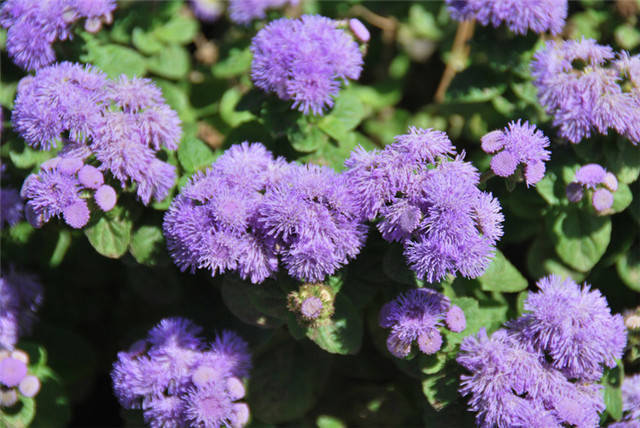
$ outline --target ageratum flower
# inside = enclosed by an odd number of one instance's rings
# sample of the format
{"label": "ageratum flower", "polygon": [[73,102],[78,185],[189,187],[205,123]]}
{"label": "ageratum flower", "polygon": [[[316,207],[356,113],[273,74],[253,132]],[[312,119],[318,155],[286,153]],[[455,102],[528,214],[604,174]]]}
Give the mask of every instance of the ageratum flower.
{"label": "ageratum flower", "polygon": [[502,131],[498,130],[489,133],[482,137],[482,149],[487,153],[494,154],[491,163],[491,169],[497,176],[508,177],[513,175],[519,165],[523,165],[525,181],[527,186],[535,184],[544,177],[545,163],[550,157],[550,152],[546,149],[550,144],[549,140],[541,131],[536,129],[535,125],[530,125],[526,120],[523,124],[520,120],[511,122]]}
{"label": "ageratum flower", "polygon": [[55,61],[55,53],[53,49],[53,43],[58,40],[64,40],[72,38],[72,26],[77,20],[86,18],[84,28],[91,33],[99,31],[103,22],[108,23],[112,22],[112,13],[116,6],[115,0],[7,0],[0,9],[0,25],[7,29],[7,51],[16,64],[25,70],[35,70],[46,66]]}
{"label": "ageratum flower", "polygon": [[430,282],[438,281],[449,273],[459,272],[466,277],[477,277],[486,269],[493,252],[493,247],[502,234],[501,224],[503,219],[498,201],[489,194],[478,190],[479,173],[471,164],[463,161],[462,155],[452,158],[456,151],[446,134],[440,131],[411,128],[408,134],[396,137],[396,142],[381,151],[366,152],[361,148],[356,148],[345,162],[347,169],[345,178],[361,209],[362,216],[371,220],[380,217],[378,228],[386,240],[402,242],[409,265],[420,277]]}
{"label": "ageratum flower", "polygon": [[221,0],[191,0],[190,2],[193,11],[196,17],[202,21],[210,23],[217,21],[224,12],[224,2]]}
{"label": "ageratum flower", "polygon": [[292,107],[304,113],[322,114],[325,108],[333,106],[333,98],[338,94],[341,81],[354,80],[358,79],[362,70],[363,59],[357,42],[344,30],[337,28],[338,22],[321,16],[304,15],[299,19],[281,19],[271,22],[254,37],[251,47],[253,53],[252,78],[255,85],[265,91],[276,93],[281,99],[294,101]]}
{"label": "ageratum flower", "polygon": [[559,34],[563,29],[568,10],[567,0],[503,0],[499,1],[489,0],[446,0],[449,11],[453,19],[460,21],[472,19],[476,19],[483,27],[491,23],[495,28],[504,23],[513,33],[524,34],[530,30],[536,33],[542,33],[548,31],[555,35]]}
{"label": "ageratum flower", "polygon": [[240,401],[246,393],[241,378],[247,377],[250,366],[250,357],[247,343],[233,332],[225,331],[208,346],[199,335],[202,329],[188,320],[181,318],[168,318],[150,330],[147,338],[133,344],[128,351],[118,353],[118,358],[113,367],[112,376],[114,391],[121,405],[129,409],[142,409],[145,420],[151,427],[174,426],[200,426],[205,427],[244,426],[249,420],[249,407]]}
{"label": "ageratum flower", "polygon": [[13,349],[18,340],[19,335],[29,333],[35,320],[35,313],[41,305],[43,297],[43,289],[41,285],[34,276],[19,273],[12,268],[0,278],[0,349]]}
{"label": "ageratum flower", "polygon": [[566,194],[569,201],[574,203],[579,202],[583,198],[585,191],[592,191],[591,198],[592,205],[598,213],[605,213],[613,205],[614,193],[618,187],[618,182],[616,176],[606,170],[598,164],[588,164],[579,168],[576,172],[574,181],[568,184],[566,190]]}
{"label": "ageratum flower", "polygon": [[6,226],[4,225],[12,226],[19,222],[23,216],[23,210],[24,208],[22,199],[19,193],[16,189],[8,188],[0,188],[0,230]]}
{"label": "ageratum flower", "polygon": [[230,0],[229,7],[229,14],[231,21],[237,24],[248,25],[254,20],[259,19],[264,19],[266,16],[266,11],[269,9],[281,8],[288,4],[293,5],[297,4],[298,0]]}
{"label": "ageratum flower", "polygon": [[522,341],[527,343],[550,358],[552,366],[566,374],[570,378],[576,378],[589,381],[597,381],[602,375],[602,365],[614,368],[617,359],[621,358],[627,339],[626,329],[621,314],[612,315],[606,300],[598,290],[591,290],[587,283],[581,288],[571,279],[564,280],[557,276],[551,275],[538,281],[539,292],[529,294],[524,304],[526,312],[514,325]]}
{"label": "ageratum flower", "polygon": [[[589,137],[594,130],[605,135],[610,127],[636,144],[640,141],[640,60],[637,55],[632,57],[625,51],[615,54],[610,46],[599,45],[593,39],[583,39],[579,41],[571,40],[560,43],[549,41],[544,48],[535,54],[531,66],[534,83],[538,90],[538,97],[545,110],[554,117],[554,125],[559,127],[559,134],[573,143],[579,143],[583,138]],[[622,85],[627,79],[630,85]]]}
{"label": "ageratum flower", "polygon": [[640,419],[640,374],[635,374],[637,375],[626,377],[623,381],[622,386],[623,410],[625,413],[625,419],[632,420],[636,420]]}

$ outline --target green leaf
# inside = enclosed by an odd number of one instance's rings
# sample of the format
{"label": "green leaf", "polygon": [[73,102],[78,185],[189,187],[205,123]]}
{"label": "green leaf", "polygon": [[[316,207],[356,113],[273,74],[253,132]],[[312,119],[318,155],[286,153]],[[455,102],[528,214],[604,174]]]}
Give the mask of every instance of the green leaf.
{"label": "green leaf", "polygon": [[190,69],[190,59],[188,51],[184,47],[177,45],[169,45],[156,54],[147,59],[147,66],[150,71],[160,76],[171,79],[180,79],[186,76]]}
{"label": "green leaf", "polygon": [[0,105],[1,105],[9,109],[13,109],[13,102],[17,90],[18,82],[4,82],[0,87]]}
{"label": "green leaf", "polygon": [[213,151],[202,141],[195,136],[193,132],[189,132],[185,129],[185,134],[183,139],[178,148],[177,155],[181,165],[187,173],[191,173],[210,166],[215,158]]}
{"label": "green leaf", "polygon": [[413,4],[409,10],[409,24],[414,31],[415,35],[432,40],[439,40],[442,36],[442,32],[438,26],[435,18],[433,14],[425,9],[423,4]]}
{"label": "green leaf", "polygon": [[278,424],[294,420],[301,417],[315,405],[329,368],[327,354],[308,349],[295,342],[286,342],[277,345],[258,356],[255,361],[249,385],[250,394],[248,400],[253,415],[262,422],[273,424]]}
{"label": "green leaf", "polygon": [[287,135],[292,146],[297,152],[308,153],[313,152],[322,146],[328,143],[328,136],[323,132],[314,124],[309,122],[303,117],[297,121],[296,126],[292,127],[288,130]]}
{"label": "green leaf", "polygon": [[539,236],[532,243],[527,254],[527,268],[530,275],[534,278],[540,278],[550,274],[554,274],[566,277],[570,277],[577,282],[581,282],[586,278],[586,274],[575,270],[568,267],[555,257],[555,253],[553,245],[546,240],[544,236]]}
{"label": "green leaf", "polygon": [[163,95],[169,106],[175,110],[183,122],[196,122],[196,114],[187,96],[185,91],[175,84],[162,79],[154,79],[154,81],[162,91]]}
{"label": "green leaf", "polygon": [[227,57],[219,61],[211,67],[214,77],[222,79],[227,79],[247,73],[250,69],[252,61],[252,54],[250,48],[246,47],[247,48],[231,48]]}
{"label": "green leaf", "polygon": [[129,250],[132,255],[138,263],[149,266],[166,266],[171,264],[167,254],[165,241],[160,227],[153,225],[143,225],[137,229],[134,233],[130,243]]}
{"label": "green leaf", "polygon": [[132,222],[127,211],[122,207],[117,205],[113,210],[100,216],[98,220],[89,224],[84,231],[90,243],[98,253],[106,257],[113,258],[119,258],[127,251],[131,237]]}
{"label": "green leaf", "polygon": [[566,210],[556,213],[552,220],[551,230],[553,234],[555,250],[561,260],[571,267],[582,272],[587,272],[597,263],[605,252],[610,241],[611,231],[611,220],[607,217],[596,216],[587,211],[570,206]]}
{"label": "green leaf", "polygon": [[510,262],[501,251],[496,249],[496,253],[491,263],[484,274],[476,279],[481,283],[482,290],[486,291],[505,292],[518,292],[527,288],[528,284],[526,279]]}
{"label": "green leaf", "polygon": [[623,412],[623,404],[621,387],[623,376],[624,376],[622,363],[619,360],[617,366],[611,369],[606,368],[602,379],[602,383],[604,386],[604,400],[606,408],[606,412],[615,420],[620,420]]}
{"label": "green leaf", "polygon": [[402,244],[392,243],[385,252],[382,262],[382,267],[385,274],[392,280],[401,284],[407,284],[405,285],[415,286],[417,282],[415,273],[409,268],[404,257]]}
{"label": "green leaf", "polygon": [[357,310],[346,296],[338,294],[335,301],[335,312],[329,324],[307,330],[307,337],[313,341],[321,348],[329,353],[346,355],[349,354],[356,354],[361,347],[363,331],[363,325],[362,314]]}
{"label": "green leaf", "polygon": [[160,40],[168,43],[187,44],[193,40],[198,31],[199,27],[198,21],[193,18],[180,15],[177,15],[165,24],[155,29],[153,35]]}
{"label": "green leaf", "polygon": [[82,61],[92,64],[104,71],[110,78],[118,78],[122,73],[130,77],[137,76],[142,76],[146,74],[147,66],[145,59],[136,51],[126,47],[114,44],[108,44],[102,45],[94,40],[86,43],[84,47],[88,50],[81,58]]}
{"label": "green leaf", "polygon": [[474,66],[466,69],[456,75],[446,93],[445,100],[449,103],[477,103],[490,101],[495,97],[499,96],[506,90],[507,86],[503,77],[498,73],[485,66]]}
{"label": "green leaf", "polygon": [[[39,165],[45,161],[55,156],[55,155],[59,150],[59,148],[53,150],[47,151],[34,150],[21,140],[12,140],[7,144],[9,147],[9,157],[15,167],[22,169],[30,169]],[[59,147],[62,145],[58,142]]]}
{"label": "green leaf", "polygon": [[[262,285],[252,284],[233,275],[225,275],[222,285],[221,292],[224,303],[231,312],[242,321],[248,324],[263,328],[275,328],[283,325],[283,320],[270,315],[260,310],[256,305],[252,304],[252,294],[259,289]],[[282,306],[283,308],[285,303],[283,299]]]}
{"label": "green leaf", "polygon": [[35,416],[35,399],[26,397],[18,393],[19,399],[19,404],[16,404],[16,408],[18,405],[20,410],[15,413],[11,413],[8,411],[3,410],[0,414],[0,426],[15,428],[22,428],[30,426],[32,421]]}
{"label": "green leaf", "polygon": [[624,211],[631,204],[633,200],[633,196],[629,187],[627,184],[620,182],[617,189],[613,194],[614,198],[613,204],[611,208],[614,213],[618,213]]}
{"label": "green leaf", "polygon": [[164,47],[164,45],[158,41],[158,39],[151,34],[146,32],[137,26],[132,32],[132,43],[139,51],[149,55],[159,53]]}
{"label": "green leaf", "polygon": [[63,260],[70,246],[71,242],[71,232],[67,229],[61,229],[59,232],[58,239],[54,250],[49,261],[49,266],[54,268],[58,266]]}
{"label": "green leaf", "polygon": [[459,399],[458,387],[459,377],[459,370],[454,362],[450,362],[446,370],[440,373],[432,375],[422,381],[422,390],[429,403],[435,410],[439,411]]}
{"label": "green leaf", "polygon": [[640,244],[637,243],[619,258],[616,264],[616,268],[619,276],[628,287],[635,291],[640,292]]}
{"label": "green leaf", "polygon": [[347,425],[341,420],[337,418],[331,416],[325,415],[320,415],[316,420],[316,424],[317,428],[347,428]]}
{"label": "green leaf", "polygon": [[632,144],[629,140],[622,138],[618,138],[615,145],[610,142],[603,145],[606,162],[605,166],[610,171],[615,174],[619,181],[623,183],[629,184],[637,180],[640,175],[640,149]]}
{"label": "green leaf", "polygon": [[331,137],[338,141],[348,138],[347,133],[357,127],[365,116],[365,109],[360,99],[354,91],[347,90],[343,90],[338,97],[332,111],[318,122],[318,126]]}
{"label": "green leaf", "polygon": [[234,128],[243,123],[251,120],[255,117],[253,114],[247,111],[238,111],[236,108],[242,96],[241,92],[237,88],[233,87],[224,93],[220,102],[220,115],[224,121]]}

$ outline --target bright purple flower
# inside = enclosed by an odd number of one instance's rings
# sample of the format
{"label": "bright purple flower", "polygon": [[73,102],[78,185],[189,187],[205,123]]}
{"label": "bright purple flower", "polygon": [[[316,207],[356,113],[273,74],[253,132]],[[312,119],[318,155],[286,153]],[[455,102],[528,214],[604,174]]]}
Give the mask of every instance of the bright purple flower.
{"label": "bright purple flower", "polygon": [[97,205],[105,212],[110,211],[115,205],[117,201],[117,196],[115,190],[111,186],[107,185],[101,185],[96,191],[94,195],[94,199]]}
{"label": "bright purple flower", "polygon": [[219,19],[224,12],[225,3],[221,0],[191,0],[190,2],[193,11],[196,17],[201,21],[209,23],[214,22]]}
{"label": "bright purple flower", "polygon": [[550,159],[550,152],[546,149],[550,144],[549,140],[541,131],[536,129],[535,125],[530,125],[527,121],[523,123],[519,120],[510,122],[502,131],[493,131],[482,137],[482,149],[488,153],[496,153],[491,160],[491,168],[496,175],[503,177],[508,177],[514,174],[518,165],[522,164],[524,168],[524,173],[527,186],[534,184],[543,177],[545,169],[544,163]]}
{"label": "bright purple flower", "polygon": [[5,227],[5,225],[12,226],[19,222],[23,217],[23,202],[18,191],[16,189],[6,188],[0,188],[0,229]]}
{"label": "bright purple flower", "polygon": [[90,212],[86,202],[83,200],[79,200],[63,208],[63,217],[66,223],[72,227],[78,229],[82,228],[86,225],[88,221],[90,216]]}
{"label": "bright purple flower", "polygon": [[17,65],[28,70],[38,69],[55,61],[55,55],[52,45],[57,40],[65,40],[72,38],[71,27],[77,19],[86,18],[85,29],[90,32],[96,32],[100,29],[102,22],[110,23],[112,19],[112,12],[116,6],[115,0],[52,0],[48,1],[34,0],[7,0],[0,10],[0,25],[8,29],[7,38],[7,51]]}
{"label": "bright purple flower", "polygon": [[606,170],[598,164],[587,164],[578,169],[575,175],[575,181],[583,185],[587,188],[591,189],[595,189],[597,185],[603,182],[606,174]]}
{"label": "bright purple flower", "polygon": [[35,319],[35,313],[41,305],[43,297],[43,290],[41,285],[33,276],[19,273],[11,269],[0,278],[0,348],[12,349],[17,342],[20,334],[26,334],[30,332]]}
{"label": "bright purple flower", "polygon": [[622,384],[623,409],[625,413],[625,419],[631,420],[636,419],[640,419],[640,373],[633,376],[625,377]]}
{"label": "bright purple flower", "polygon": [[466,319],[463,311],[460,307],[456,305],[452,305],[446,315],[445,320],[447,326],[451,331],[456,332],[462,332],[466,327]]}
{"label": "bright purple flower", "polygon": [[230,0],[229,7],[229,12],[230,18],[234,23],[246,25],[252,23],[250,22],[256,19],[264,19],[266,16],[266,12],[268,9],[281,8],[288,4],[293,5],[297,4],[299,0]]}
{"label": "bright purple flower", "polygon": [[338,29],[336,21],[320,16],[304,15],[298,20],[284,18],[271,22],[254,37],[251,48],[253,53],[252,78],[256,86],[267,92],[275,92],[282,100],[293,100],[293,107],[305,113],[322,114],[325,108],[333,106],[333,99],[339,92],[340,82],[359,78],[363,61],[357,42],[342,29]]}
{"label": "bright purple flower", "polygon": [[355,18],[349,19],[349,27],[352,32],[357,39],[366,44],[370,39],[370,34],[368,30],[364,24],[359,20]]}
{"label": "bright purple flower", "polygon": [[436,353],[441,348],[442,338],[438,330],[442,324],[442,320],[450,305],[449,299],[441,294],[425,288],[411,290],[398,296],[393,300],[385,304],[380,311],[379,322],[382,328],[392,328],[387,340],[387,347],[390,353],[399,358],[404,358],[410,353],[412,343],[416,340],[421,351],[426,354]]}
{"label": "bright purple flower", "polygon": [[[548,113],[554,116],[554,125],[560,127],[560,135],[573,143],[579,143],[583,137],[589,137],[594,129],[605,135],[610,127],[636,144],[640,139],[640,92],[637,87],[627,90],[622,83],[627,76],[636,75],[638,59],[623,51],[616,56],[610,46],[598,45],[595,40],[583,39],[579,41],[571,40],[558,44],[553,41],[548,41],[546,47],[535,54],[531,66],[540,102]],[[576,63],[585,65],[578,69]]]}
{"label": "bright purple flower", "polygon": [[559,34],[564,26],[568,10],[567,0],[506,0],[502,1],[482,0],[446,0],[452,18],[459,21],[473,19],[486,26],[491,23],[495,28],[504,22],[511,31],[520,34],[525,34],[529,30],[539,34],[548,31],[554,34]]}
{"label": "bright purple flower", "polygon": [[19,385],[27,374],[27,365],[22,361],[11,357],[0,359],[0,383],[1,383],[10,388]]}
{"label": "bright purple flower", "polygon": [[92,189],[97,189],[104,184],[104,179],[102,174],[96,167],[89,165],[84,165],[78,172],[78,177],[79,181],[84,187]]}
{"label": "bright purple flower", "polygon": [[538,281],[539,292],[529,294],[524,307],[527,312],[517,323],[517,328],[522,339],[539,351],[545,353],[551,358],[553,367],[563,371],[568,377],[595,381],[601,377],[603,364],[610,368],[616,365],[616,359],[621,358],[626,342],[626,331],[622,316],[618,314],[612,316],[606,300],[598,290],[591,290],[587,283],[581,288],[570,279],[563,280],[559,277],[551,275]]}

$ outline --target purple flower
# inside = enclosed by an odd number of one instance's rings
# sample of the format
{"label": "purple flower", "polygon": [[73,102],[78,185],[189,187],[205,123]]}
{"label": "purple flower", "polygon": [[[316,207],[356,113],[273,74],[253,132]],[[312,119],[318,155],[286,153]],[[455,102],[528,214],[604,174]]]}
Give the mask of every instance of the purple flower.
{"label": "purple flower", "polygon": [[339,92],[340,82],[359,78],[363,61],[357,42],[343,30],[337,28],[337,22],[321,16],[304,15],[298,20],[284,18],[271,22],[254,37],[251,47],[253,53],[252,76],[255,85],[267,92],[275,92],[282,100],[293,100],[293,107],[305,113],[322,114],[325,108],[333,106],[333,99]]}
{"label": "purple flower", "polygon": [[26,375],[20,382],[18,388],[21,394],[26,397],[33,397],[39,392],[41,385],[40,380],[36,376],[30,375]]}
{"label": "purple flower", "polygon": [[426,354],[433,354],[441,348],[442,338],[438,330],[442,323],[442,319],[451,306],[448,298],[441,294],[425,288],[411,290],[398,296],[393,300],[385,304],[380,311],[379,322],[382,328],[392,328],[387,340],[387,348],[391,354],[399,358],[404,358],[410,353],[412,342],[417,341],[419,349]]}
{"label": "purple flower", "polygon": [[602,183],[606,174],[606,170],[598,164],[587,164],[578,169],[575,175],[575,181],[583,185],[587,188],[591,189],[595,189],[597,185]]}
{"label": "purple flower", "polygon": [[570,279],[563,280],[559,277],[551,275],[538,281],[539,293],[529,293],[524,306],[527,313],[518,320],[516,327],[522,339],[540,352],[547,353],[553,366],[571,378],[576,378],[592,381],[598,380],[602,374],[602,365],[614,368],[617,359],[621,358],[626,342],[626,331],[622,316],[618,314],[612,315],[605,299],[598,290],[591,290],[589,285],[585,284],[582,288]]}
{"label": "purple flower", "polygon": [[104,178],[101,172],[97,168],[90,165],[84,165],[78,172],[78,180],[84,187],[92,189],[97,189],[104,184]]}
{"label": "purple flower", "polygon": [[0,382],[9,388],[18,386],[27,374],[27,366],[23,361],[10,357],[6,357],[4,358],[0,358]]}
{"label": "purple flower", "polygon": [[41,68],[55,61],[55,53],[52,46],[56,40],[64,40],[72,38],[71,27],[74,22],[82,18],[86,18],[85,29],[90,32],[98,32],[103,22],[110,23],[112,19],[112,12],[116,6],[115,0],[53,0],[49,1],[31,0],[7,0],[0,10],[0,25],[8,29],[7,36],[7,51],[17,65],[28,70],[33,70]]}
{"label": "purple flower", "polygon": [[367,43],[370,39],[370,34],[368,30],[364,24],[359,20],[355,18],[349,19],[349,27],[352,32],[356,38],[362,42]]}
{"label": "purple flower", "polygon": [[196,425],[208,427],[219,427],[235,423],[235,426],[243,426],[248,420],[248,407],[243,403],[237,402],[245,396],[244,386],[239,378],[248,376],[249,360],[248,345],[234,333],[228,331],[217,337],[210,346],[206,346],[199,336],[202,329],[188,320],[181,318],[170,318],[162,321],[149,331],[148,339],[134,343],[128,352],[120,352],[113,367],[112,376],[114,391],[121,405],[130,409],[142,409],[145,420],[151,427]]}
{"label": "purple flower", "polygon": [[622,385],[623,411],[626,413],[624,419],[631,420],[636,419],[640,419],[640,373],[635,375],[624,378]]}
{"label": "purple flower", "polygon": [[496,28],[503,22],[512,31],[519,34],[525,34],[529,30],[538,33],[549,31],[553,34],[559,34],[564,26],[568,10],[567,0],[506,0],[502,1],[480,0],[446,0],[452,18],[459,21],[474,19],[486,26],[490,23]]}
{"label": "purple flower", "polygon": [[224,13],[224,9],[225,3],[220,0],[191,0],[190,2],[193,11],[196,17],[202,21],[209,23],[214,22]]}
{"label": "purple flower", "polygon": [[319,297],[313,296],[306,298],[300,305],[300,310],[302,317],[307,320],[312,321],[318,318],[322,312],[323,306],[322,300]]}
{"label": "purple flower", "polygon": [[94,195],[94,199],[97,205],[105,212],[109,211],[114,208],[117,201],[117,195],[115,191],[111,186],[107,185],[101,185],[96,191]]}
{"label": "purple flower", "polygon": [[546,149],[550,144],[549,140],[541,131],[536,129],[535,125],[530,125],[527,121],[523,123],[519,120],[510,122],[502,131],[493,131],[482,137],[482,149],[487,153],[496,153],[491,160],[491,169],[497,176],[508,177],[514,174],[518,165],[524,165],[524,175],[527,186],[535,184],[543,177],[545,169],[544,163],[550,159],[550,152]]}
{"label": "purple flower", "polygon": [[12,226],[19,222],[23,217],[23,202],[18,191],[16,189],[6,188],[0,188],[0,229],[5,227],[5,225]]}
{"label": "purple flower", "polygon": [[616,191],[618,186],[617,178],[598,164],[588,164],[579,168],[575,175],[575,181],[567,185],[566,192],[568,200],[575,203],[581,201],[585,191],[592,191],[591,201],[594,208],[598,213],[605,213],[613,205],[614,197],[612,193]]}
{"label": "purple flower", "polygon": [[460,307],[456,305],[452,305],[448,311],[446,315],[445,320],[447,326],[451,331],[456,332],[462,332],[466,327],[466,319],[463,311]]}
{"label": "purple flower", "polygon": [[19,273],[11,269],[0,278],[0,348],[13,349],[18,340],[20,334],[28,334],[31,330],[33,324],[35,320],[35,313],[41,305],[43,297],[43,290],[41,285],[33,276]]}
{"label": "purple flower", "polygon": [[293,5],[297,4],[299,0],[230,0],[229,7],[229,14],[230,18],[234,23],[246,25],[250,24],[254,19],[264,19],[266,16],[266,12],[268,9],[281,8],[288,4]]}
{"label": "purple flower", "polygon": [[[590,136],[594,129],[605,135],[610,127],[636,144],[640,139],[640,126],[638,121],[640,113],[640,93],[637,86],[631,85],[628,90],[623,83],[624,79],[634,74],[637,78],[638,59],[623,51],[616,55],[609,46],[598,45],[595,40],[584,39],[580,41],[570,40],[559,44],[550,40],[544,48],[535,54],[531,66],[540,102],[548,113],[554,116],[554,125],[560,127],[560,135],[573,143],[579,143],[582,138]],[[585,65],[580,67],[573,65],[577,63]]]}

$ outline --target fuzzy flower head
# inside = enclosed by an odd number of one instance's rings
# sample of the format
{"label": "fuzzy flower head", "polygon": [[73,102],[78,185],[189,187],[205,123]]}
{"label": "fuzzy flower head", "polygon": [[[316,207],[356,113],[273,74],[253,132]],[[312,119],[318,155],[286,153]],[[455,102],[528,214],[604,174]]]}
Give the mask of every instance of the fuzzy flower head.
{"label": "fuzzy flower head", "polygon": [[606,214],[608,210],[612,207],[614,198],[613,193],[618,189],[618,182],[616,176],[606,170],[601,166],[597,164],[588,164],[579,168],[575,175],[574,181],[568,184],[566,190],[566,194],[569,201],[573,203],[579,202],[583,197],[585,193],[591,194],[591,201],[592,205],[596,211],[601,214]]}
{"label": "fuzzy flower head", "polygon": [[593,39],[567,40],[561,43],[549,41],[546,46],[535,54],[531,65],[534,84],[537,88],[540,102],[548,113],[554,117],[553,124],[559,128],[559,134],[573,143],[579,143],[583,138],[591,136],[594,131],[606,135],[610,127],[636,145],[640,139],[640,82],[633,80],[640,69],[640,62],[637,56],[631,56],[626,52],[614,53],[611,47],[600,45]]}
{"label": "fuzzy flower head", "polygon": [[224,12],[225,6],[224,1],[220,0],[191,0],[190,3],[193,11],[196,17],[202,21],[209,23],[214,22],[220,18]]}
{"label": "fuzzy flower head", "polygon": [[0,9],[0,25],[7,29],[7,50],[10,56],[17,65],[26,70],[37,70],[55,61],[55,53],[52,45],[58,40],[64,40],[72,38],[72,24],[81,19],[86,18],[84,27],[87,32],[98,32],[103,23],[112,23],[112,13],[116,6],[115,0],[7,0]]}
{"label": "fuzzy flower head", "polygon": [[35,313],[41,305],[43,298],[43,290],[42,286],[35,277],[17,272],[12,268],[0,278],[0,349],[13,349],[21,334],[29,334],[36,319]]}
{"label": "fuzzy flower head", "polygon": [[250,364],[247,344],[233,332],[225,332],[207,346],[198,335],[202,329],[188,320],[180,318],[169,318],[151,329],[147,339],[135,343],[128,351],[120,352],[113,368],[112,377],[115,394],[122,406],[131,409],[142,409],[145,421],[152,426],[184,426],[192,424],[209,427],[244,426],[248,421],[248,408],[245,403],[238,402],[246,395],[241,377],[247,377]]}
{"label": "fuzzy flower head", "polygon": [[571,378],[590,380],[598,380],[602,374],[602,365],[614,367],[617,359],[621,358],[627,339],[627,335],[622,316],[611,314],[606,300],[598,290],[591,290],[588,284],[580,287],[570,279],[563,280],[559,277],[551,275],[538,281],[539,292],[529,294],[524,306],[527,312],[517,323],[516,327],[523,340],[537,350],[546,354],[551,360],[553,366]]}
{"label": "fuzzy flower head", "polygon": [[296,20],[284,18],[271,22],[254,37],[251,47],[253,53],[252,78],[256,86],[267,92],[275,92],[282,100],[293,100],[293,107],[304,113],[322,114],[326,107],[332,107],[334,97],[338,94],[341,81],[354,80],[359,78],[363,63],[362,54],[356,41],[344,30],[337,28],[337,22],[319,15],[305,15]]}
{"label": "fuzzy flower head", "polygon": [[254,20],[265,18],[267,10],[271,9],[282,8],[288,5],[294,5],[298,4],[298,0],[230,0],[229,7],[229,14],[231,21],[237,24],[248,25]]}
{"label": "fuzzy flower head", "polygon": [[509,177],[514,175],[519,165],[523,167],[523,173],[527,186],[535,184],[542,179],[545,169],[545,163],[550,157],[550,152],[546,149],[549,145],[549,139],[533,125],[519,120],[510,122],[503,131],[493,131],[482,137],[482,149],[487,153],[494,154],[491,163],[491,169],[497,175],[503,177]]}
{"label": "fuzzy flower head", "polygon": [[624,420],[636,420],[640,419],[640,374],[636,374],[636,375],[625,377],[622,384],[623,411],[625,412]]}
{"label": "fuzzy flower head", "polygon": [[12,226],[19,222],[23,217],[24,205],[19,193],[16,189],[8,188],[0,188],[0,230],[6,226],[4,225]]}
{"label": "fuzzy flower head", "polygon": [[405,358],[411,351],[412,342],[417,341],[419,349],[426,354],[432,354],[438,351],[442,344],[442,338],[438,329],[442,324],[442,320],[445,314],[449,310],[450,302],[448,298],[441,294],[425,288],[411,290],[397,297],[383,306],[380,312],[379,321],[380,326],[384,328],[392,328],[387,340],[387,347],[390,353],[399,358]]}
{"label": "fuzzy flower head", "polygon": [[512,32],[519,34],[525,34],[530,30],[536,33],[543,33],[548,31],[555,35],[559,34],[564,26],[568,10],[567,0],[505,0],[501,1],[483,0],[445,0],[452,18],[459,21],[475,19],[481,24],[485,26],[491,23],[495,28],[504,23]]}
{"label": "fuzzy flower head", "polygon": [[327,324],[334,312],[334,307],[335,293],[331,287],[321,282],[316,284],[304,284],[296,291],[291,292],[288,296],[287,306],[289,310],[297,315],[300,323],[304,325],[309,325],[316,327]]}

